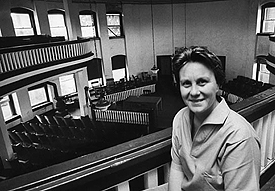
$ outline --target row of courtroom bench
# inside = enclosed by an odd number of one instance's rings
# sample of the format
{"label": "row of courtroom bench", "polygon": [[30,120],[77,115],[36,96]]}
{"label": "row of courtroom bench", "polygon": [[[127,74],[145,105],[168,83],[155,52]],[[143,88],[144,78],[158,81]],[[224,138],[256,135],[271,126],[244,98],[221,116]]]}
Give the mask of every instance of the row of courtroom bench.
{"label": "row of courtroom bench", "polygon": [[9,132],[10,137],[14,151],[21,162],[30,164],[38,167],[50,165],[93,152],[110,147],[143,135],[146,131],[146,126],[130,124],[117,123],[99,122],[93,121],[87,116],[83,116],[76,118],[69,118],[52,115],[37,115],[35,118],[27,122],[22,123],[16,128],[11,129]]}

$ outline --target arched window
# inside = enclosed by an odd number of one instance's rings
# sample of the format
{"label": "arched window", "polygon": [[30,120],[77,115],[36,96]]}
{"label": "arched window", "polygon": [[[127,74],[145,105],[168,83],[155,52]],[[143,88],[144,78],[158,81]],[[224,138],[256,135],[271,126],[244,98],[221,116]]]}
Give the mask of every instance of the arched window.
{"label": "arched window", "polygon": [[114,81],[118,81],[123,78],[127,78],[127,73],[126,56],[124,55],[116,55],[111,58],[112,64],[112,72],[114,80]]}
{"label": "arched window", "polygon": [[68,40],[68,36],[67,29],[65,19],[65,12],[62,10],[57,9],[53,9],[48,11],[48,16],[50,28],[51,34],[52,37],[59,36],[64,36],[66,40],[67,38]]}
{"label": "arched window", "polygon": [[35,27],[34,16],[33,11],[29,9],[25,8],[18,7],[16,8],[12,8],[11,11],[11,16],[13,24],[15,31],[15,35],[17,36],[36,35],[37,35],[37,32]]}
{"label": "arched window", "polygon": [[79,15],[80,23],[81,27],[82,37],[98,37],[97,25],[96,18],[96,13],[92,11],[88,10],[82,10],[84,11],[80,11]]}
{"label": "arched window", "polygon": [[261,33],[274,33],[275,21],[275,4],[274,2],[270,2],[263,5],[262,6],[261,11],[262,9],[261,20]]}
{"label": "arched window", "polygon": [[107,21],[108,33],[109,37],[119,37],[124,36],[123,32],[122,21],[122,14],[118,12],[107,12]]}

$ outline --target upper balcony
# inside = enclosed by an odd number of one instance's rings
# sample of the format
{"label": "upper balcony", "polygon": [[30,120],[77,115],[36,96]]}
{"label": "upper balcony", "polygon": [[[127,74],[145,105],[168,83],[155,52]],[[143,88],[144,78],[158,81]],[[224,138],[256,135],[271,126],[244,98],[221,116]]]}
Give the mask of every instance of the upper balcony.
{"label": "upper balcony", "polygon": [[[15,46],[3,48],[0,48],[0,83],[1,95],[4,95],[20,87],[20,83],[26,85],[46,78],[55,75],[86,66],[88,61],[92,58],[93,54],[91,50],[91,45],[89,40],[61,41],[57,42],[43,39],[46,37],[41,36],[43,40],[35,38],[35,42],[31,37],[20,38],[21,42],[28,41],[32,42],[32,44],[25,44],[21,46]],[[13,37],[10,37],[11,42]]]}

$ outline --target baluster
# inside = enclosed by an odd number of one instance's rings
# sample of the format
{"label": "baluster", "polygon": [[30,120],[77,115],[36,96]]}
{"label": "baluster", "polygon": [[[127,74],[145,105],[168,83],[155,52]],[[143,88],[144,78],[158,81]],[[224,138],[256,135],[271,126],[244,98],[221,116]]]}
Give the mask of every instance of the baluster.
{"label": "baluster", "polygon": [[2,59],[0,57],[0,73],[3,73],[4,72],[3,63]]}
{"label": "baluster", "polygon": [[7,71],[6,62],[4,58],[4,55],[2,54],[0,55],[1,61],[1,70],[2,72],[6,72]]}
{"label": "baluster", "polygon": [[154,169],[148,172],[144,175],[144,182],[145,186],[144,184],[145,189],[152,188],[158,186],[158,173],[157,168]]}
{"label": "baluster", "polygon": [[27,58],[26,51],[22,51],[23,58],[23,62],[25,67],[28,67],[29,65]]}
{"label": "baluster", "polygon": [[[252,125],[256,131],[259,138],[260,140],[261,145],[262,143],[262,134],[263,122],[263,118],[261,118],[257,120],[252,123]],[[261,165],[262,169],[264,167],[263,164],[264,163],[261,159]],[[261,158],[262,160],[262,155]]]}
{"label": "baluster", "polygon": [[39,54],[38,49],[34,49],[34,55],[36,62],[37,65],[41,64]]}
{"label": "baluster", "polygon": [[67,45],[64,45],[64,53],[65,59],[68,58],[68,54]]}
{"label": "baluster", "polygon": [[6,71],[10,71],[10,65],[8,57],[6,53],[5,52],[4,57],[6,69]]}
{"label": "baluster", "polygon": [[271,123],[269,133],[268,133],[270,137],[269,142],[268,144],[270,145],[268,151],[266,152],[268,152],[267,156],[269,160],[274,160],[275,148],[274,143],[275,145],[275,111],[274,111],[272,112],[271,113]]}
{"label": "baluster", "polygon": [[75,44],[72,44],[72,51],[71,49],[72,53],[72,56],[75,57]]}
{"label": "baluster", "polygon": [[126,182],[123,182],[118,185],[117,184],[116,191],[130,191],[130,186],[128,181],[124,181]]}
{"label": "baluster", "polygon": [[32,64],[30,56],[29,50],[27,50],[25,51],[26,55],[26,58],[28,66],[32,66]]}
{"label": "baluster", "polygon": [[72,57],[71,50],[71,45],[69,43],[68,48],[68,56],[71,57]]}
{"label": "baluster", "polygon": [[261,141],[262,130],[262,126],[263,122],[261,117],[260,119],[257,120],[252,123],[252,125],[257,133],[258,137],[259,135],[259,137]]}
{"label": "baluster", "polygon": [[25,67],[24,62],[23,55],[22,51],[19,51],[18,54],[20,64],[21,68],[24,68]]}
{"label": "baluster", "polygon": [[22,68],[21,63],[19,57],[19,52],[14,52],[13,55],[14,55],[14,59],[18,68]]}
{"label": "baluster", "polygon": [[38,55],[40,62],[40,64],[44,63],[44,60],[42,50],[41,48],[38,49],[38,53],[39,57]]}
{"label": "baluster", "polygon": [[83,50],[83,43],[79,43],[80,45],[80,55],[82,55],[84,51]]}
{"label": "baluster", "polygon": [[273,147],[274,139],[274,122],[275,124],[274,117],[274,112],[271,112],[268,114],[268,118],[269,122],[267,128],[268,128],[267,131],[266,150],[265,148],[265,157],[267,161],[266,165],[268,165],[269,161],[270,163],[273,157],[272,154],[273,156],[273,149],[274,145]]}
{"label": "baluster", "polygon": [[52,60],[52,55],[50,49],[50,47],[47,47],[46,50],[48,57],[48,62],[51,62]]}
{"label": "baluster", "polygon": [[46,48],[41,49],[43,50],[44,62],[45,63],[49,62],[48,53]]}
{"label": "baluster", "polygon": [[55,51],[55,46],[51,46],[53,47],[49,47],[51,48],[51,52],[53,60],[54,61],[58,60],[57,59],[57,57]]}
{"label": "baluster", "polygon": [[39,64],[37,59],[36,50],[37,49],[32,49],[31,52],[33,63],[34,65],[38,65]]}
{"label": "baluster", "polygon": [[25,67],[24,62],[23,56],[21,51],[17,51],[19,52],[16,52],[17,57],[20,68],[24,68]]}
{"label": "baluster", "polygon": [[267,152],[268,146],[267,144],[269,136],[268,135],[269,128],[271,123],[270,123],[271,121],[270,114],[267,115],[261,118],[263,118],[262,138],[261,139],[261,165],[265,167],[266,166],[268,161],[267,160]]}
{"label": "baluster", "polygon": [[17,69],[16,66],[16,65],[12,57],[12,53],[7,53],[9,61],[10,69],[13,70]]}

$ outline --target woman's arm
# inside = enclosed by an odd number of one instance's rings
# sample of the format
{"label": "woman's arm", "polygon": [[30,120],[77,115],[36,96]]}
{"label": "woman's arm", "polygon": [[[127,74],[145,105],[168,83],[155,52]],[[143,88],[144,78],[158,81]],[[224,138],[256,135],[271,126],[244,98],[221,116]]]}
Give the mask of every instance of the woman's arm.
{"label": "woman's arm", "polygon": [[260,152],[259,143],[252,137],[245,140],[233,144],[227,147],[227,153],[224,157],[222,164],[222,169],[224,180],[225,190],[231,191],[232,190],[236,190],[255,191],[259,190],[260,165]]}
{"label": "woman's arm", "polygon": [[169,179],[168,186],[168,190],[171,191],[181,191],[181,184],[184,178],[184,175],[182,171],[176,170],[175,166],[173,165],[175,165],[172,161],[171,165]]}

